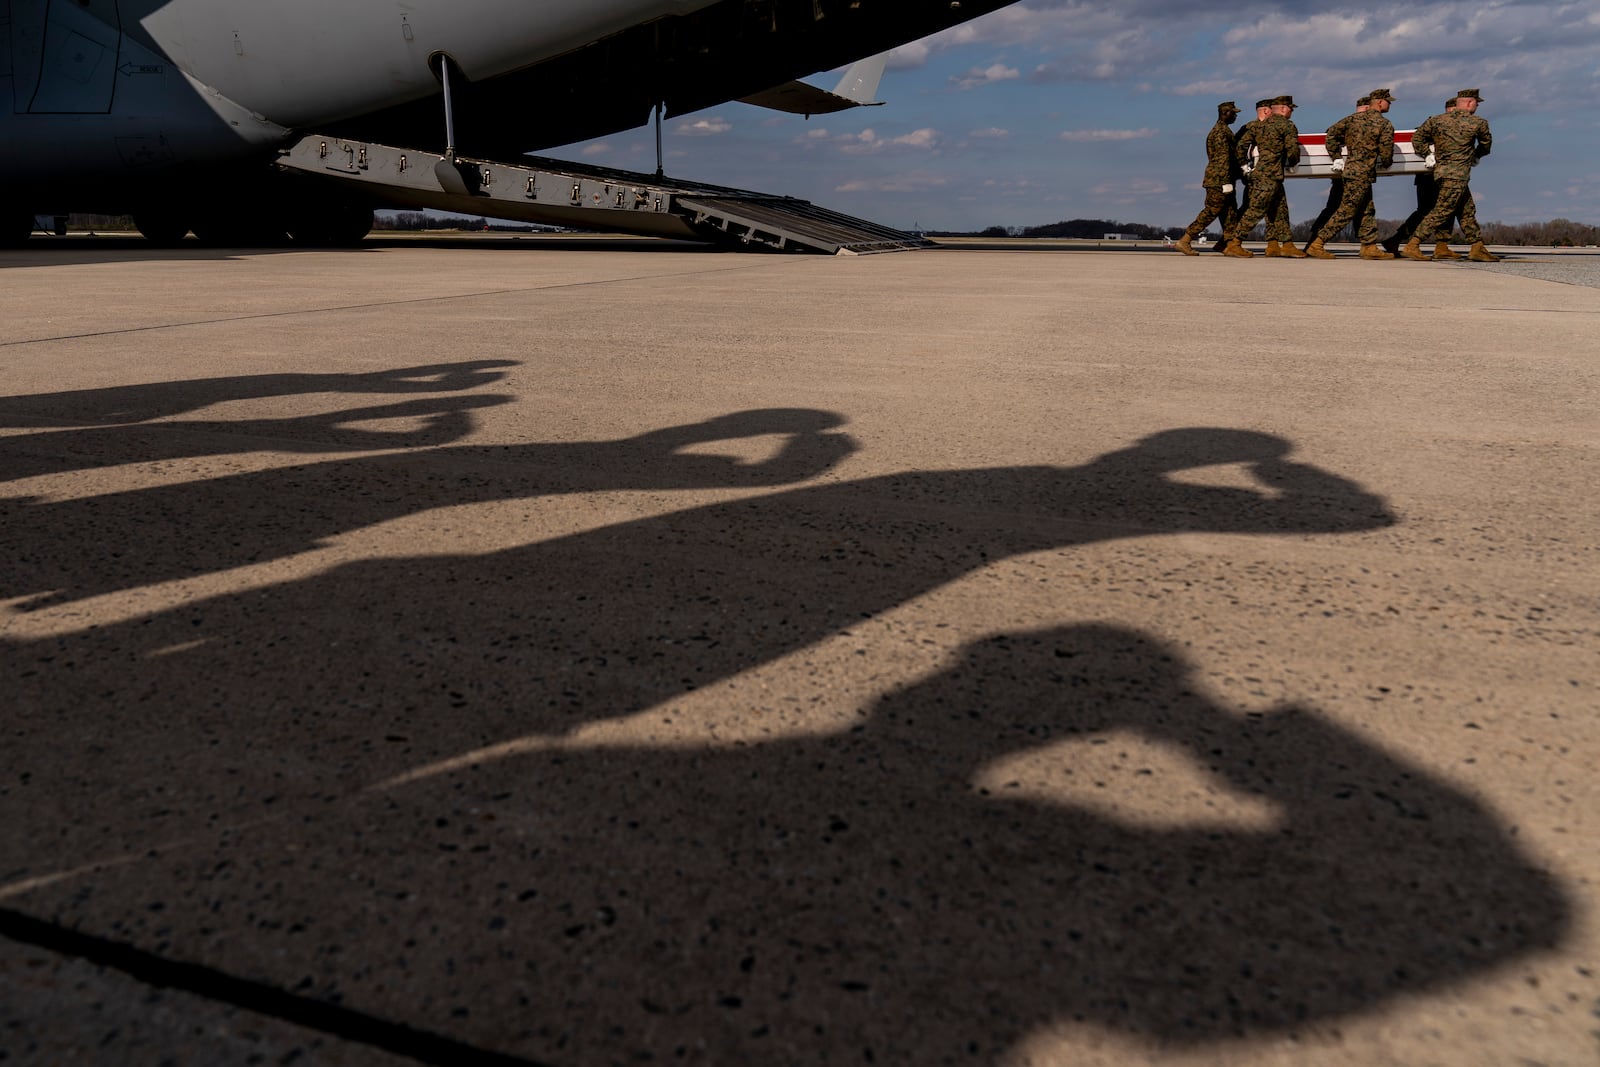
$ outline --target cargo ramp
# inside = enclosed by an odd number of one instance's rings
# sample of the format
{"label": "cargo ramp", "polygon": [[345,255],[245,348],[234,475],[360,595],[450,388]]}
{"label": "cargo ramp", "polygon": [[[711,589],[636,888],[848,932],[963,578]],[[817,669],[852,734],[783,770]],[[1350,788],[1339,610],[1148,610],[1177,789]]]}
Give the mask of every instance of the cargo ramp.
{"label": "cargo ramp", "polygon": [[821,208],[805,200],[539,157],[508,163],[465,158],[313,135],[280,152],[279,168],[338,186],[380,207],[431,210],[586,230],[633,234],[793,252],[829,254],[865,254],[933,247],[933,243],[919,236]]}

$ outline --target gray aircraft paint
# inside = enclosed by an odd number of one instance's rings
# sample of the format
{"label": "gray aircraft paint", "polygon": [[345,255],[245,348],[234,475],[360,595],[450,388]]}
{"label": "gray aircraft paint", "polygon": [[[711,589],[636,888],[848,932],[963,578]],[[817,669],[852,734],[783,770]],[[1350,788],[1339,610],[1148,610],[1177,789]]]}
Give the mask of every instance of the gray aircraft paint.
{"label": "gray aircraft paint", "polygon": [[631,25],[705,6],[712,0],[565,0],[532,4],[507,0],[340,0],[339,4],[292,0],[266,5],[230,0],[87,0],[5,0],[9,99],[0,102],[7,151],[0,167],[0,184],[19,186],[152,171],[172,162],[241,160],[291,141],[293,129],[427,96],[438,90],[428,57],[443,52],[469,77],[490,78],[580,46]]}
{"label": "gray aircraft paint", "polygon": [[[819,35],[809,29],[826,18],[823,5],[800,6],[781,32],[776,14],[749,51],[718,47],[730,28],[743,33],[750,11],[738,0],[331,0],[0,0],[0,221],[13,228],[24,211],[129,212],[152,204],[196,218],[194,204],[220,207],[265,185],[274,155],[312,132],[409,145],[426,151],[444,125],[435,57],[446,56],[465,84],[477,86],[478,143],[510,155],[647,122],[652,99],[700,107],[749,94],[762,72],[747,58],[770,47],[789,77],[809,61],[819,70],[971,18],[1015,0],[978,0],[961,7],[938,0],[882,0],[836,8],[826,27],[844,27],[839,11],[860,11],[858,29]],[[859,65],[834,94],[816,93],[841,107],[865,104],[881,67]],[[660,33],[673,41],[671,85],[653,84],[649,41]],[[561,102],[548,123],[538,113],[552,96]]]}

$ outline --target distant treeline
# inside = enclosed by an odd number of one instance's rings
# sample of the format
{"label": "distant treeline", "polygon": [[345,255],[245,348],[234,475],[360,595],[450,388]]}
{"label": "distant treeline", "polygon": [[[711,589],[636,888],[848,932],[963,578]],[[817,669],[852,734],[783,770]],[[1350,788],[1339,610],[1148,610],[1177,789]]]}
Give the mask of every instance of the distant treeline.
{"label": "distant treeline", "polygon": [[[1145,241],[1179,237],[1183,231],[1181,227],[1166,228],[1104,219],[1072,219],[1042,226],[1024,227],[991,226],[981,231],[930,231],[931,237],[1043,238],[1101,240],[1109,234],[1129,235]],[[1584,247],[1600,245],[1600,227],[1559,218],[1547,222],[1518,224],[1498,222],[1482,223],[1483,240],[1490,244],[1532,247]],[[1305,219],[1293,226],[1293,235],[1298,244],[1311,239],[1312,219]],[[1387,238],[1399,228],[1403,219],[1380,219],[1378,224],[1381,237]],[[1249,238],[1259,240],[1263,239],[1264,223]],[[1335,239],[1356,239],[1350,229]],[[1210,236],[1216,238],[1220,233],[1214,229]]]}
{"label": "distant treeline", "polygon": [[480,232],[489,229],[489,222],[483,217],[471,218],[461,217],[431,216],[419,211],[401,211],[391,214],[376,214],[373,228],[377,230],[406,231],[445,230],[472,232]]}
{"label": "distant treeline", "polygon": [[[1101,240],[1108,234],[1128,235],[1145,241],[1179,237],[1183,231],[1180,227],[1161,228],[1144,224],[1102,219],[1072,219],[1041,226],[1027,227],[992,226],[980,231],[928,231],[934,237],[1040,238]],[[1546,222],[1517,224],[1500,222],[1482,223],[1482,235],[1487,244],[1532,247],[1579,247],[1600,246],[1600,226],[1559,218]],[[373,229],[395,231],[452,230],[472,232],[495,231],[525,232],[537,228],[523,223],[500,223],[481,218],[431,216],[421,212],[377,213]],[[130,231],[135,228],[130,216],[70,214],[68,224],[73,231],[111,232]],[[1293,236],[1300,244],[1310,239],[1312,220],[1306,219],[1294,225]],[[1380,236],[1386,238],[1400,227],[1402,219],[1379,219]],[[1354,234],[1348,229],[1336,239],[1354,240]],[[1260,225],[1250,239],[1262,240],[1263,229]]]}
{"label": "distant treeline", "polygon": [[1102,219],[1073,219],[1040,226],[1026,227],[992,226],[977,232],[930,231],[929,236],[1004,238],[1008,237],[1101,240],[1108,234],[1123,235],[1143,240],[1161,240],[1167,237],[1177,238],[1183,233],[1183,228],[1164,228],[1141,224]]}
{"label": "distant treeline", "polygon": [[1585,224],[1559,218],[1548,222],[1516,224],[1492,222],[1481,225],[1486,243],[1509,245],[1561,247],[1582,247],[1600,245],[1600,226]]}
{"label": "distant treeline", "polygon": [[377,213],[374,219],[374,230],[403,231],[443,230],[470,232],[510,232],[521,233],[541,231],[550,228],[527,223],[493,220],[480,217],[473,218],[461,217],[429,216],[423,212],[399,211],[391,214]]}

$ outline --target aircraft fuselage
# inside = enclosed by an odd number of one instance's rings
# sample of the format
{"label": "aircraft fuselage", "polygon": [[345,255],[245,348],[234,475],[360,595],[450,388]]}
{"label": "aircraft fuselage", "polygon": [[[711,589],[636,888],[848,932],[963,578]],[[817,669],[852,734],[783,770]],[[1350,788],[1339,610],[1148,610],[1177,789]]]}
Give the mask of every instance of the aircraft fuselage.
{"label": "aircraft fuselage", "polygon": [[440,85],[429,59],[445,54],[465,79],[483,81],[543,61],[644,22],[706,6],[713,0],[375,0],[277,0],[272,5],[226,0],[6,0],[0,11],[0,116],[7,151],[0,163],[0,183],[16,189],[117,172],[133,180],[185,161],[248,158],[292,141],[292,132],[430,96]]}

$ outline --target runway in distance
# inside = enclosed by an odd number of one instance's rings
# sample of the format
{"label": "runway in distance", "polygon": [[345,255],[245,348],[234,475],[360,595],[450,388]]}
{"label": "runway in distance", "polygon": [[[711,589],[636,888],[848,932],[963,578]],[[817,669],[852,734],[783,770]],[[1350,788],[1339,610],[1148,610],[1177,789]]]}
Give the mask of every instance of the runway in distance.
{"label": "runway in distance", "polygon": [[818,112],[870,102],[846,91],[822,92],[795,79],[860,60],[1015,2],[1009,0],[383,0],[276,0],[0,0],[0,242],[26,239],[35,214],[131,214],[146,237],[168,243],[192,231],[213,244],[247,243],[275,229],[311,243],[342,243],[367,232],[374,200],[273,166],[276,155],[309,133],[451,155],[458,144],[475,157],[498,160],[648,124],[653,113],[670,117],[737,99],[786,110]]}

